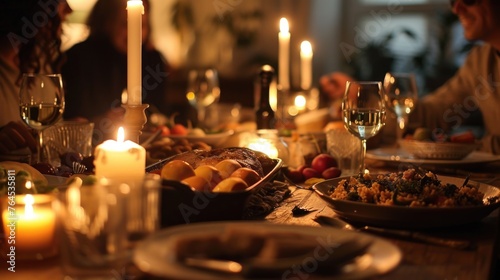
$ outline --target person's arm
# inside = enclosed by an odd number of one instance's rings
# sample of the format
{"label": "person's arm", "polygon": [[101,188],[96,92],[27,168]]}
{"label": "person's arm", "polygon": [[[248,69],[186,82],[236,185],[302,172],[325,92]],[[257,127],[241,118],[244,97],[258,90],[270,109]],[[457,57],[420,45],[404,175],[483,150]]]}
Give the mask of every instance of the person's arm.
{"label": "person's arm", "polygon": [[15,122],[10,122],[0,129],[0,154],[7,154],[12,151],[28,147],[32,152],[36,152],[37,148],[37,144],[34,136],[31,132],[30,129],[21,123]]}
{"label": "person's arm", "polygon": [[458,108],[463,108],[466,102],[471,99],[476,86],[475,75],[476,64],[475,60],[477,59],[476,55],[470,55],[466,61],[453,77],[440,87],[417,101],[414,111],[410,115],[410,127],[425,127],[432,130],[438,128],[448,131],[462,124],[467,116]]}

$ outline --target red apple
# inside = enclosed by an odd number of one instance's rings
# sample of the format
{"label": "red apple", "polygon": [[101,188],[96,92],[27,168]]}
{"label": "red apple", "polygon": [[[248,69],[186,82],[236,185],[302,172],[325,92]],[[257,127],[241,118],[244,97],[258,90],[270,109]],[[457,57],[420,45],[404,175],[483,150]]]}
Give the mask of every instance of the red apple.
{"label": "red apple", "polygon": [[290,179],[292,182],[296,183],[303,182],[304,180],[304,176],[302,173],[302,171],[304,168],[300,169],[287,169],[285,170],[285,174],[289,180]]}
{"label": "red apple", "polygon": [[339,168],[335,167],[331,167],[329,168],[328,168],[322,172],[322,177],[325,179],[337,178],[338,177],[341,175],[341,171]]}
{"label": "red apple", "polygon": [[318,155],[312,160],[311,167],[321,173],[327,169],[331,167],[338,167],[338,165],[334,157],[328,154],[323,153]]}
{"label": "red apple", "polygon": [[304,170],[302,172],[303,175],[305,180],[309,179],[310,178],[321,178],[321,173],[317,171],[317,170],[313,168],[307,167],[308,168],[304,168]]}

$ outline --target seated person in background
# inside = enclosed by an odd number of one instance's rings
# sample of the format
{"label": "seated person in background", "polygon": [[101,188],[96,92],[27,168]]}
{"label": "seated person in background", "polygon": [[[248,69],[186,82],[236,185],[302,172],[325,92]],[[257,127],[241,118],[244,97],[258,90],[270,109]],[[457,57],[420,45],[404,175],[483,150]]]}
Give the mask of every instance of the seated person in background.
{"label": "seated person in background", "polygon": [[[66,109],[64,115],[65,119],[85,118],[95,123],[94,143],[96,144],[110,138],[116,138],[116,132],[123,116],[124,110],[121,106],[122,102],[122,93],[127,87],[127,0],[98,0],[89,15],[87,23],[90,30],[89,37],[84,41],[75,45],[66,52],[67,60],[62,70],[66,91]],[[168,71],[168,66],[162,56],[153,46],[150,39],[150,31],[149,14],[150,4],[147,0],[143,1],[145,12],[143,16],[142,33],[143,38],[142,53],[142,67],[143,102],[162,112],[166,111],[166,82]]]}
{"label": "seated person in background", "polygon": [[[72,11],[66,0],[52,1],[26,0],[20,1],[11,0],[3,2],[0,11],[0,148],[0,155],[14,153],[19,149],[28,148],[32,153],[36,151],[36,142],[33,135],[26,125],[21,121],[19,107],[19,92],[22,73],[58,73],[63,60],[63,56],[60,51],[61,41],[60,37],[62,33],[61,23],[65,20],[66,16]],[[42,25],[34,17],[40,14],[46,15],[47,22]]]}
{"label": "seated person in background", "polygon": [[[474,47],[470,52],[465,62],[453,77],[438,89],[422,98],[417,103],[415,109],[410,116],[410,123],[415,124],[419,127],[426,127],[430,129],[440,128],[449,131],[453,128],[459,126],[471,116],[471,112],[479,108],[482,113],[485,133],[481,140],[482,144],[482,150],[495,154],[500,154],[500,126],[498,122],[500,118],[500,19],[495,15],[500,12],[500,1],[493,0],[471,1],[458,0],[451,2],[453,11],[459,18],[463,26],[465,38],[469,40],[482,40],[485,44]],[[320,85],[323,91],[328,94],[331,100],[342,98],[346,81],[353,79],[343,73],[333,73],[320,78]]]}

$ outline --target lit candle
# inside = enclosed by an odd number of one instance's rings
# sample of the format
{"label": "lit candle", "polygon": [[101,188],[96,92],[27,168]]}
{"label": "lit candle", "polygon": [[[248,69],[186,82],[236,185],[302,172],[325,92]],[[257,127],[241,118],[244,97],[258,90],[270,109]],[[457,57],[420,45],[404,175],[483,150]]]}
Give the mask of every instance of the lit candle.
{"label": "lit candle", "polygon": [[286,90],[290,88],[289,75],[289,59],[290,39],[290,35],[288,22],[286,18],[281,18],[280,22],[279,43],[279,84],[281,85],[282,89]]}
{"label": "lit candle", "polygon": [[28,194],[24,195],[17,195],[16,200],[9,200],[9,207],[5,208],[2,214],[3,224],[6,236],[8,237],[7,242],[11,246],[15,248],[16,256],[21,259],[39,259],[53,255],[57,252],[55,242],[56,215],[51,207],[52,197],[48,195],[35,195]]}
{"label": "lit candle", "polygon": [[143,4],[141,0],[129,0],[127,3],[128,25],[127,52],[127,72],[128,76],[127,93],[128,93],[127,100],[127,105],[141,105],[142,101],[142,50],[142,15],[144,12]]}
{"label": "lit candle", "polygon": [[129,140],[124,141],[124,131],[121,126],[118,131],[117,141],[111,140],[107,140],[95,148],[95,158],[94,162],[95,168],[95,174],[98,179],[103,178],[121,182],[141,182],[145,175],[145,155],[146,153],[143,147]]}
{"label": "lit candle", "polygon": [[269,157],[272,158],[278,158],[278,150],[276,147],[269,139],[258,138],[248,144],[247,148],[264,153],[265,154]]}
{"label": "lit candle", "polygon": [[306,108],[306,104],[307,102],[305,96],[301,94],[298,94],[294,99],[294,104],[297,110],[300,111],[304,110]]}
{"label": "lit candle", "polygon": [[311,43],[307,41],[303,41],[301,44],[300,48],[301,68],[301,88],[305,90],[307,90],[311,88],[312,82],[312,56],[313,56]]}

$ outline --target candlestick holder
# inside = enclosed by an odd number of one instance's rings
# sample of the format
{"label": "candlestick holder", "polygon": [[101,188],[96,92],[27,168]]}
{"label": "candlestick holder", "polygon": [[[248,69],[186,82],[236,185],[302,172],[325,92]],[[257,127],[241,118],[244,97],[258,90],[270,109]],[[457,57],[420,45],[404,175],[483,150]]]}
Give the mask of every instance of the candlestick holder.
{"label": "candlestick holder", "polygon": [[139,144],[139,138],[142,133],[142,129],[146,123],[147,119],[145,111],[149,106],[148,104],[134,105],[122,104],[122,107],[126,110],[123,121],[123,125],[126,130],[126,139],[134,142]]}

